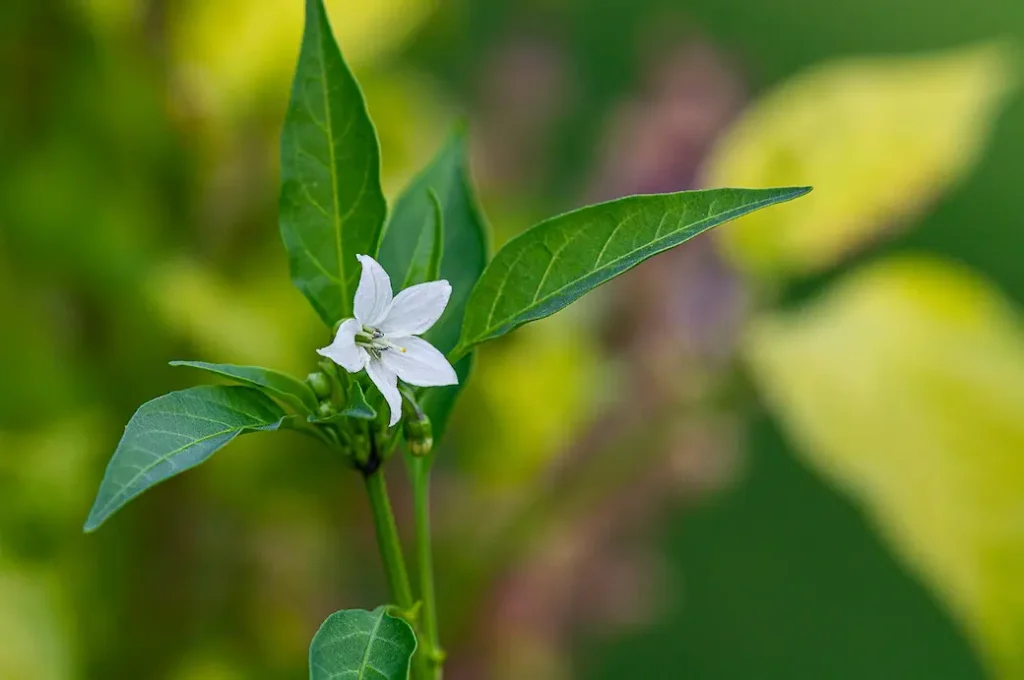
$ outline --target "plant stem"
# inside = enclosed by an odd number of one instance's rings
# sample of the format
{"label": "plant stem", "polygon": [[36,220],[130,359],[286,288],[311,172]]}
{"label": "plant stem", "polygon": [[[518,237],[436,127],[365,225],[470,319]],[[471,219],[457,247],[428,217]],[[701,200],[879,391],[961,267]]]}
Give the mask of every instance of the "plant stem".
{"label": "plant stem", "polygon": [[419,594],[422,601],[422,627],[423,639],[421,643],[422,654],[425,660],[423,668],[427,671],[426,677],[430,680],[440,680],[443,661],[443,652],[440,646],[433,569],[430,518],[430,483],[431,461],[429,456],[415,457],[409,456],[409,465],[412,487],[415,521],[415,538],[419,584]]}
{"label": "plant stem", "polygon": [[396,523],[389,499],[383,468],[379,468],[370,474],[364,476],[365,483],[370,503],[381,558],[394,604],[404,611],[412,610],[414,603]]}

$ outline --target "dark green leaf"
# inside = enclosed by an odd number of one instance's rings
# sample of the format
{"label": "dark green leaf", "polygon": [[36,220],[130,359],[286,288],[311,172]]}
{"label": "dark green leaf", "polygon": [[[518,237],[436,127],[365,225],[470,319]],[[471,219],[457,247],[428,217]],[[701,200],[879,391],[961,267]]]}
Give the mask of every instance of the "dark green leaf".
{"label": "dark green leaf", "polygon": [[433,209],[431,247],[425,269],[422,273],[419,281],[407,281],[406,287],[414,283],[437,280],[441,279],[441,266],[444,249],[444,218],[443,207],[435,190],[430,187],[428,193]]}
{"label": "dark green leaf", "polygon": [[311,680],[336,680],[340,678],[394,680],[405,680],[409,677],[411,660],[418,644],[413,629],[405,620],[388,615],[385,606],[371,612],[363,610],[344,610],[331,615],[322,625],[312,640],[309,660]]}
{"label": "dark green leaf", "polygon": [[508,242],[489,264],[473,291],[467,307],[459,345],[454,354],[461,355],[474,345],[500,336],[525,323],[546,317],[564,308],[587,292],[654,255],[677,245],[717,225],[750,212],[806,194],[811,188],[783,188],[779,189],[722,189],[629,197],[588,207],[546,220]]}
{"label": "dark green leaf", "polygon": [[362,386],[354,380],[352,380],[348,389],[348,397],[347,402],[342,414],[354,417],[373,420],[377,414],[375,410],[367,401]]}
{"label": "dark green leaf", "polygon": [[336,414],[323,418],[324,417],[309,416],[308,421],[314,423],[334,423],[341,422],[348,418],[355,418],[367,420],[372,420],[376,418],[377,412],[366,400],[364,391],[359,383],[353,380],[349,384],[347,402],[343,410]]}
{"label": "dark green leaf", "polygon": [[305,30],[281,142],[281,168],[280,229],[289,257],[292,279],[299,290],[308,298],[325,323],[331,326],[339,320],[351,316],[352,302],[361,271],[356,254],[376,255],[387,208],[379,181],[379,143],[358,85],[350,72],[335,41],[322,0],[307,0]]}
{"label": "dark green leaf", "polygon": [[161,396],[141,406],[130,420],[109,464],[84,528],[87,532],[95,530],[112,514],[147,489],[166,479],[201,463],[240,434],[252,431],[277,429],[286,415],[279,405],[257,389],[241,386],[199,386]]}
{"label": "dark green leaf", "polygon": [[418,401],[425,414],[430,418],[435,442],[441,442],[447,426],[448,421],[457,399],[472,370],[475,360],[475,355],[471,353],[457,362],[454,366],[459,381],[458,385],[426,388],[421,390],[418,395]]}
{"label": "dark green leaf", "polygon": [[257,387],[271,396],[279,399],[303,414],[316,413],[318,402],[316,397],[307,384],[287,374],[270,369],[253,366],[241,366],[193,361],[172,361],[169,365],[192,367],[226,377],[239,382]]}
{"label": "dark green leaf", "polygon": [[410,270],[427,267],[436,227],[430,189],[435,192],[443,208],[443,225],[444,247],[439,276],[452,284],[452,295],[443,317],[424,337],[443,352],[448,353],[457,343],[467,300],[486,264],[487,256],[486,228],[469,183],[464,134],[460,128],[452,133],[431,163],[415,178],[398,199],[384,235],[378,259],[396,284],[410,280]]}
{"label": "dark green leaf", "polygon": [[[471,292],[487,263],[488,241],[486,223],[480,212],[470,183],[464,131],[459,127],[450,136],[433,160],[407,187],[396,203],[382,242],[379,260],[395,281],[407,281],[410,271],[429,259],[427,246],[437,234],[432,232],[438,223],[431,215],[434,209],[429,192],[434,191],[443,209],[443,231],[444,247],[440,265],[440,277],[449,281],[453,289],[447,309],[439,322],[425,334],[425,338],[446,354],[457,344],[467,301]],[[433,423],[435,441],[440,441],[452,408],[471,370],[472,361],[464,359],[455,365],[460,385],[420,390],[419,401]]]}

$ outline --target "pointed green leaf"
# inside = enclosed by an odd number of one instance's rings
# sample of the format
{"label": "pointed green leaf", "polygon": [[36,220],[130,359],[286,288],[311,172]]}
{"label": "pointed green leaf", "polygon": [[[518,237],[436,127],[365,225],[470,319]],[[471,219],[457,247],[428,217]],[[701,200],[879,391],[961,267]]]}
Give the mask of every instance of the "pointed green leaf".
{"label": "pointed green leaf", "polygon": [[419,393],[418,400],[421,408],[430,419],[435,443],[441,442],[450,416],[463,386],[467,381],[475,363],[475,355],[471,353],[454,364],[455,371],[459,381],[457,385],[449,386],[424,388]]}
{"label": "pointed green leaf", "polygon": [[376,410],[367,402],[362,386],[357,381],[352,381],[348,390],[348,397],[347,402],[342,414],[347,416],[372,420],[377,416]]}
{"label": "pointed green leaf", "polygon": [[350,72],[335,41],[322,0],[307,0],[305,30],[281,143],[281,168],[280,229],[289,257],[292,279],[298,289],[307,297],[328,326],[351,315],[353,299],[360,273],[356,254],[376,254],[387,207],[380,187],[379,144],[358,84]]}
{"label": "pointed green leaf", "polygon": [[787,201],[807,193],[811,188],[781,188],[777,189],[720,189],[669,194],[634,196],[587,207],[546,220],[508,242],[489,264],[473,291],[468,304],[457,354],[462,354],[474,345],[503,335],[523,324],[546,317],[562,309],[586,293],[652,256],[682,243],[714,226],[764,207]]}
{"label": "pointed green leaf", "polygon": [[279,405],[257,389],[241,386],[199,386],[158,397],[140,407],[130,420],[109,464],[84,528],[87,532],[95,530],[111,515],[142,492],[166,479],[201,463],[240,434],[252,431],[277,429],[286,415]]}
{"label": "pointed green leaf", "polygon": [[338,413],[327,417],[309,416],[308,422],[321,424],[330,423],[339,423],[348,418],[356,418],[366,420],[372,420],[376,418],[377,412],[367,401],[361,385],[355,381],[351,381],[348,390],[348,398],[344,409]]}
{"label": "pointed green leaf", "polygon": [[[432,281],[441,279],[441,266],[444,249],[444,218],[443,207],[439,197],[434,188],[429,188],[428,195],[433,209],[432,232],[430,241],[431,245],[425,268],[422,274],[414,270],[410,270],[421,277],[421,281]],[[412,285],[411,281],[406,285]]]}
{"label": "pointed green leaf", "polygon": [[[440,277],[451,282],[453,291],[444,315],[424,336],[442,352],[449,353],[457,344],[467,302],[473,288],[487,264],[488,240],[486,223],[480,211],[470,182],[464,131],[460,127],[454,131],[432,161],[407,187],[396,203],[382,242],[379,260],[395,281],[406,281],[410,270],[429,258],[427,244],[437,235],[431,233],[437,222],[431,219],[433,208],[430,191],[435,193],[442,207],[444,247],[440,264]],[[419,394],[420,404],[432,421],[436,441],[440,441],[451,411],[472,367],[471,359],[466,358],[454,365],[460,381],[458,385],[423,389]]]}
{"label": "pointed green leaf", "polygon": [[240,366],[225,364],[218,364],[196,361],[172,361],[169,365],[192,367],[226,377],[241,383],[255,386],[271,396],[280,399],[301,414],[316,413],[318,403],[316,396],[305,383],[287,374],[270,369],[254,366]]}
{"label": "pointed green leaf", "polygon": [[410,270],[427,267],[436,225],[430,190],[435,192],[443,208],[443,225],[444,249],[441,257],[440,276],[452,285],[452,294],[444,314],[424,337],[446,354],[457,344],[468,297],[487,263],[487,245],[486,228],[469,183],[464,132],[460,129],[453,132],[430,164],[414,179],[397,200],[382,241],[378,260],[396,283],[409,280]]}
{"label": "pointed green leaf", "polygon": [[380,607],[371,612],[363,610],[344,610],[331,615],[322,625],[312,640],[309,657],[310,680],[335,680],[342,678],[385,680],[405,680],[409,677],[411,660],[417,646],[414,630],[405,620],[388,615],[385,607]]}

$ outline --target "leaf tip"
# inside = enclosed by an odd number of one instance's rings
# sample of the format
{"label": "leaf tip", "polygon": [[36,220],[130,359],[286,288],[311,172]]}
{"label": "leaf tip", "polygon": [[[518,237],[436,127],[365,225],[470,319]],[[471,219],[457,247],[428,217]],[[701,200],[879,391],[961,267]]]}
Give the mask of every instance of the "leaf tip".
{"label": "leaf tip", "polygon": [[97,517],[95,511],[90,513],[83,526],[83,533],[88,534],[94,533],[102,524],[105,518]]}

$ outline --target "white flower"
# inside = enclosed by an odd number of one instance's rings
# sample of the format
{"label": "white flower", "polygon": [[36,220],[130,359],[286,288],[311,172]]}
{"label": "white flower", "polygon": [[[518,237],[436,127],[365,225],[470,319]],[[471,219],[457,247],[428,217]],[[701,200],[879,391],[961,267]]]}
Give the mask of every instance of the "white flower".
{"label": "white flower", "polygon": [[445,279],[410,286],[394,297],[389,276],[371,256],[357,255],[363,269],[354,300],[354,319],[346,319],[339,325],[335,339],[330,346],[316,350],[319,354],[330,359],[352,374],[364,369],[385,398],[390,410],[390,426],[394,426],[401,417],[401,396],[397,386],[398,377],[408,384],[422,387],[458,384],[457,375],[443,354],[426,341],[417,336],[427,331],[441,316],[451,295],[451,286]]}

